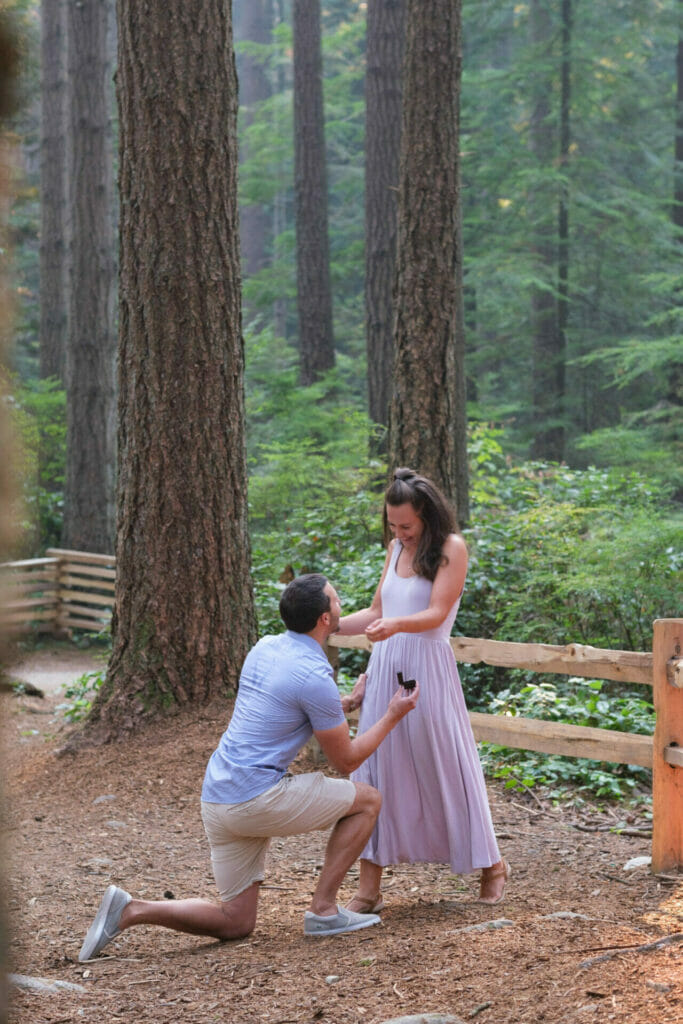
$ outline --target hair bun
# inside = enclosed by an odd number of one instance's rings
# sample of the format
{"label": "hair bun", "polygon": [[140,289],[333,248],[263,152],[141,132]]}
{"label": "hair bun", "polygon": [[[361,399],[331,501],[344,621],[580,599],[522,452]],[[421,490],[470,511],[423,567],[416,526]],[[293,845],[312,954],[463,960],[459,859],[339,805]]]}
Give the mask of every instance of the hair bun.
{"label": "hair bun", "polygon": [[409,481],[415,478],[417,475],[412,469],[404,467],[400,467],[394,470],[393,477],[394,480]]}

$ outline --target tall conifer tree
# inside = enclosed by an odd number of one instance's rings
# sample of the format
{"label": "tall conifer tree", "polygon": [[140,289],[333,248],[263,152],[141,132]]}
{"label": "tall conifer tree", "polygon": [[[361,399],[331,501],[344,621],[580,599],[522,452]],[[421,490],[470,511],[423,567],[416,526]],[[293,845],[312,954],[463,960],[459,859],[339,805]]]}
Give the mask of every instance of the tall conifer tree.
{"label": "tall conifer tree", "polygon": [[119,91],[121,208],[119,473],[116,602],[113,624],[113,650],[106,679],[89,724],[110,736],[134,728],[145,715],[227,694],[237,684],[241,664],[256,635],[248,533],[237,199],[237,85],[233,55],[230,7],[220,0],[174,0],[163,7],[119,0]]}
{"label": "tall conifer tree", "polygon": [[297,282],[299,325],[300,376],[302,384],[310,384],[335,363],[329,256],[326,153],[325,149],[320,14],[320,0],[293,0],[294,71],[295,197],[296,210]]}
{"label": "tall conifer tree", "polygon": [[[401,72],[405,27],[405,0],[370,0],[367,7],[365,173],[365,294],[368,400],[370,419],[376,423],[388,428],[393,370],[393,291],[395,266],[401,117]],[[385,451],[387,441],[384,436],[379,447]]]}
{"label": "tall conifer tree", "polygon": [[461,6],[459,0],[409,0],[407,7],[399,193],[394,387],[389,440],[391,466],[406,465],[432,478],[455,502],[461,523],[468,518],[468,479],[466,459],[457,456],[465,450],[466,416],[464,366],[464,342],[458,295],[460,246],[459,109],[461,70]]}

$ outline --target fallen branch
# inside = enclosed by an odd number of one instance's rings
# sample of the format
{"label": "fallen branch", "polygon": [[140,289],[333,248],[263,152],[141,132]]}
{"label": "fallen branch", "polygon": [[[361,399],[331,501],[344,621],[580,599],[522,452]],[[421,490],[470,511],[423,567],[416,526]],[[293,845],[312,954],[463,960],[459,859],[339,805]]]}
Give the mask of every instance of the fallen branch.
{"label": "fallen branch", "polygon": [[683,941],[683,932],[679,932],[664,937],[651,943],[634,946],[614,947],[612,952],[608,952],[601,956],[590,958],[587,960],[580,962],[579,967],[583,968],[607,961],[617,956],[626,951],[641,953],[651,952],[676,943]]}

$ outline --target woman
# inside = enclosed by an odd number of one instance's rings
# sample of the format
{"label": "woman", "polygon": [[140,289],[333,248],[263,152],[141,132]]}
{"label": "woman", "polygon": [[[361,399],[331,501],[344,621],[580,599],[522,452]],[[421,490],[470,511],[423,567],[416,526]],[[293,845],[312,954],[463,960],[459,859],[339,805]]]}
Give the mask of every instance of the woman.
{"label": "woman", "polygon": [[493,829],[484,780],[449,638],[464,586],[467,568],[467,551],[463,538],[455,532],[454,513],[434,483],[406,468],[397,469],[385,495],[384,528],[388,549],[382,576],[370,607],[340,619],[341,635],[365,634],[373,644],[358,731],[365,731],[379,718],[400,681],[418,680],[422,691],[416,708],[351,777],[373,785],[382,793],[383,804],[375,830],[361,855],[359,889],[348,908],[364,914],[382,909],[381,880],[383,866],[404,862],[449,862],[454,873],[465,874],[481,867],[480,900],[490,905],[502,901],[510,869],[499,853]]}

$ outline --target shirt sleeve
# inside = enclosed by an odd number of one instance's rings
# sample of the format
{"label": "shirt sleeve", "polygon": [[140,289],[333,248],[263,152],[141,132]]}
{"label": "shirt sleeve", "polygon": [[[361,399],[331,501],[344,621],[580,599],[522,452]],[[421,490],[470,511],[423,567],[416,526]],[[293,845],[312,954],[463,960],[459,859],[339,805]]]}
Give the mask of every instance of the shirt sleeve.
{"label": "shirt sleeve", "polygon": [[310,673],[303,686],[300,694],[301,704],[309,720],[314,731],[322,731],[336,727],[346,721],[342,708],[340,695],[334,680],[331,667],[320,666]]}

